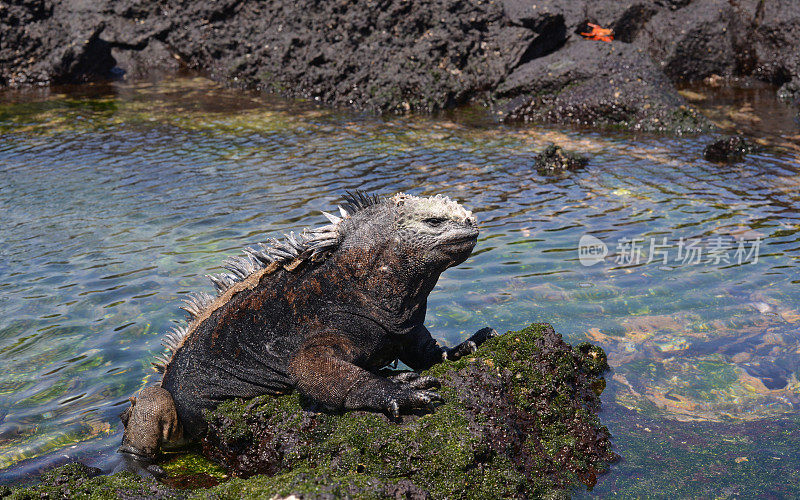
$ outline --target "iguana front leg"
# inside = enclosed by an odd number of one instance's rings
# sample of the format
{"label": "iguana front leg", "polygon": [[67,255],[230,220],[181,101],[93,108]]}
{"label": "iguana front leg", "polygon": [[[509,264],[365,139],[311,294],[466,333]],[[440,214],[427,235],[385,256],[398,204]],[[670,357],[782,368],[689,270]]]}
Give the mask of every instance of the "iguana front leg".
{"label": "iguana front leg", "polygon": [[432,402],[441,400],[441,395],[429,390],[439,386],[436,378],[404,375],[392,378],[381,377],[355,365],[357,350],[349,339],[340,335],[326,335],[316,337],[308,341],[293,357],[289,367],[299,391],[309,397],[330,407],[354,410],[358,409],[385,412],[396,418],[404,411],[427,407]]}
{"label": "iguana front leg", "polygon": [[489,339],[498,335],[497,331],[487,327],[477,331],[468,339],[452,348],[440,347],[425,326],[421,326],[407,338],[405,350],[399,359],[415,370],[425,370],[436,364],[446,360],[455,361],[476,351],[479,346]]}

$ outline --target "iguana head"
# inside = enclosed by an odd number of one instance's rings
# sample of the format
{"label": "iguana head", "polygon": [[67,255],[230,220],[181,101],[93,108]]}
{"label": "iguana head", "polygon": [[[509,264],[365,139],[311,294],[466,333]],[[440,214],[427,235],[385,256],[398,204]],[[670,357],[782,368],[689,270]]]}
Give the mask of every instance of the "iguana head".
{"label": "iguana head", "polygon": [[[475,217],[458,203],[445,196],[419,197],[402,193],[383,199],[357,193],[348,196],[343,211],[348,216],[338,225],[339,247],[344,254],[352,250],[358,253],[366,252],[382,256],[374,263],[378,272],[384,272],[388,269],[394,270],[398,278],[414,281],[421,279],[435,282],[441,272],[466,260],[476,244],[478,231]],[[364,262],[363,267],[371,265]]]}
{"label": "iguana head", "polygon": [[476,243],[478,234],[476,218],[460,204],[445,196],[419,197],[398,193],[386,202],[394,206],[396,213],[395,226],[399,243],[408,253],[421,257],[426,265],[445,268],[458,265],[469,257]]}

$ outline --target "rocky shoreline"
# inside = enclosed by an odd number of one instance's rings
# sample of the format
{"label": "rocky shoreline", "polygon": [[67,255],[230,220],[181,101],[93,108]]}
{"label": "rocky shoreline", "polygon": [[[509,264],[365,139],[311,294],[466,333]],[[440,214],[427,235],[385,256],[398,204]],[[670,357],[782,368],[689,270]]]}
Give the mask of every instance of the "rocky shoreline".
{"label": "rocky shoreline", "polygon": [[[457,362],[440,364],[427,372],[440,378],[445,402],[433,411],[404,417],[401,422],[392,422],[383,415],[368,412],[322,413],[309,408],[296,395],[230,401],[208,416],[211,429],[201,445],[204,458],[178,457],[161,464],[170,476],[161,484],[125,473],[102,477],[99,470],[74,463],[48,472],[40,484],[26,488],[0,488],[0,498],[170,497],[301,498],[518,498],[564,497],[575,488],[592,488],[600,474],[619,458],[612,448],[610,432],[599,421],[600,396],[606,384],[602,374],[608,367],[604,351],[587,343],[572,348],[547,324],[537,324],[491,339],[474,354]],[[224,475],[216,465],[201,466],[208,458],[224,467]]]}
{"label": "rocky shoreline", "polygon": [[[144,78],[173,73],[183,68],[202,71],[227,84],[314,100],[322,103],[383,113],[415,111],[432,112],[470,102],[486,103],[503,119],[681,133],[708,130],[713,127],[675,91],[675,83],[713,78],[750,77],[774,84],[783,98],[795,103],[800,97],[800,49],[800,4],[791,0],[646,0],[632,1],[506,0],[501,2],[450,0],[407,2],[401,0],[333,2],[310,1],[257,3],[228,0],[206,3],[167,1],[155,3],[131,0],[84,2],[80,0],[16,0],[0,5],[0,86],[14,87],[79,82],[109,78]],[[615,40],[610,43],[583,38],[588,21],[614,30]]]}

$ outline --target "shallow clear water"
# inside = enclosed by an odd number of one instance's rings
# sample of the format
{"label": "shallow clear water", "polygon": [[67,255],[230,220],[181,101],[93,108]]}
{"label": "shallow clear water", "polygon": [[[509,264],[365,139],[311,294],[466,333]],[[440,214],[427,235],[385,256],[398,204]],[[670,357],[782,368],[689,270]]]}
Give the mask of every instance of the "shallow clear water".
{"label": "shallow clear water", "polygon": [[[570,341],[592,340],[607,349],[612,367],[603,415],[625,460],[601,479],[594,493],[716,495],[721,481],[732,493],[800,494],[795,480],[800,464],[793,447],[800,438],[800,379],[800,158],[792,147],[769,147],[730,167],[711,164],[701,158],[709,137],[676,138],[495,125],[473,110],[434,118],[377,118],[320,109],[310,105],[223,90],[200,78],[161,83],[85,88],[76,93],[7,94],[0,97],[0,383],[0,482],[12,481],[69,456],[106,467],[122,435],[118,415],[136,389],[158,380],[148,365],[160,348],[160,334],[183,317],[177,308],[184,293],[212,289],[203,274],[217,272],[223,259],[267,237],[323,222],[320,211],[334,209],[345,189],[424,194],[447,193],[473,210],[481,222],[481,238],[472,258],[445,273],[430,299],[427,325],[442,341],[452,345],[486,324],[502,331],[548,321]],[[591,155],[589,166],[562,178],[542,177],[532,169],[533,157],[548,141]],[[603,262],[584,267],[578,256],[579,239],[588,233],[602,240],[610,251]],[[703,252],[700,263],[676,261],[680,238],[698,240]],[[729,263],[706,262],[715,240],[729,245]],[[648,260],[651,240],[666,244],[668,262]],[[621,245],[623,238],[643,240],[639,264]],[[758,239],[759,251],[738,263],[735,252],[741,240],[749,252]],[[790,145],[799,132],[790,129],[772,134]]]}

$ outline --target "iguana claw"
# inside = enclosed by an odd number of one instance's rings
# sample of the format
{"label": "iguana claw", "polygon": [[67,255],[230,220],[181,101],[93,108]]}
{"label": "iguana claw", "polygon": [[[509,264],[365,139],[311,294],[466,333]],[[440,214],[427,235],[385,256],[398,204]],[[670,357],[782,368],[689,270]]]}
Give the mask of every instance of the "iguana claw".
{"label": "iguana claw", "polygon": [[450,349],[445,350],[444,355],[445,359],[454,361],[476,352],[479,346],[489,339],[499,335],[497,331],[491,328],[486,327],[479,330],[475,333],[467,340],[456,346]]}
{"label": "iguana claw", "polygon": [[421,409],[428,408],[431,403],[444,401],[442,396],[436,392],[424,390],[411,390],[402,394],[398,397],[390,399],[387,406],[387,411],[394,420],[398,420],[400,417],[401,409]]}
{"label": "iguana claw", "polygon": [[495,329],[488,327],[484,327],[473,334],[469,339],[476,343],[479,346],[486,341],[492,338],[499,336],[499,333]]}
{"label": "iguana claw", "polygon": [[411,371],[392,376],[388,379],[396,384],[396,388],[390,396],[386,406],[386,410],[390,417],[396,420],[400,419],[401,410],[412,409],[420,409],[429,407],[432,402],[439,401],[444,401],[440,394],[428,389],[434,389],[440,387],[441,384],[437,378],[430,376],[422,376],[415,372]]}
{"label": "iguana claw", "polygon": [[400,416],[400,409],[399,405],[397,401],[393,399],[389,401],[388,407],[387,409],[389,414],[393,420],[399,420]]}

